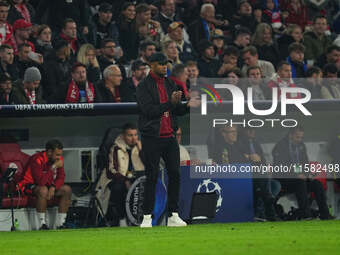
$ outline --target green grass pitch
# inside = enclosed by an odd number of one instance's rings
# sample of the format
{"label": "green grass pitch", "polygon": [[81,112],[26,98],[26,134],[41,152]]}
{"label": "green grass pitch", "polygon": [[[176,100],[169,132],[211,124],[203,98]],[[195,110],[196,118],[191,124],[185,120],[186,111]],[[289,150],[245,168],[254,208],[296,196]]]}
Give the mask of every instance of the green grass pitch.
{"label": "green grass pitch", "polygon": [[340,254],[340,221],[314,221],[266,223],[244,223],[222,224],[193,225],[180,228],[156,227],[149,229],[141,229],[136,227],[122,228],[105,228],[50,231],[12,232],[0,232],[0,254],[5,255],[9,254],[22,255],[26,254],[31,255],[37,254],[42,255],[84,255],[89,254],[94,255],[119,254],[155,254],[159,255],[164,254],[178,255],[185,254],[257,254],[262,255],[266,254],[275,255],[283,254],[287,255],[300,254]]}

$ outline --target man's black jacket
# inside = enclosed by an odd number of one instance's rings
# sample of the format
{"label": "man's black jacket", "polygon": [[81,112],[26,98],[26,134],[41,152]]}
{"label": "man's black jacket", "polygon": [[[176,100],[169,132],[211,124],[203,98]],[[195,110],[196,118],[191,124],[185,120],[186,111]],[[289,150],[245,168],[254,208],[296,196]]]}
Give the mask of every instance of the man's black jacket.
{"label": "man's black jacket", "polygon": [[160,137],[160,128],[161,118],[164,113],[168,111],[171,117],[171,122],[172,128],[175,133],[178,128],[177,125],[177,115],[180,116],[185,114],[189,112],[189,108],[185,104],[179,103],[176,105],[171,104],[171,96],[173,92],[178,90],[176,85],[169,79],[165,77],[164,85],[168,95],[168,102],[164,103],[160,103],[160,98],[157,85],[155,80],[149,74],[137,87],[136,94],[137,104],[139,108],[140,112],[138,125],[142,136],[155,137]]}

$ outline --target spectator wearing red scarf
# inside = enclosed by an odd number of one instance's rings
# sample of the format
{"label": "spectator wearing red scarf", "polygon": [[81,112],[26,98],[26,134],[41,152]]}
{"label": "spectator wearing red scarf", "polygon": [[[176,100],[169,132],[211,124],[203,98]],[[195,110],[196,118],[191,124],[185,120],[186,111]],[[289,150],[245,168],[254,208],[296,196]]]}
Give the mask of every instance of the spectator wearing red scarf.
{"label": "spectator wearing red scarf", "polygon": [[72,19],[68,18],[64,20],[63,26],[60,34],[60,38],[66,41],[70,44],[71,48],[71,55],[74,59],[80,47],[80,42],[78,41],[77,34],[77,25],[75,21]]}
{"label": "spectator wearing red scarf", "polygon": [[182,101],[186,101],[189,97],[189,94],[187,86],[188,76],[188,71],[185,65],[183,64],[178,64],[174,66],[173,69],[171,73],[170,79],[175,82],[176,86],[177,84],[178,89],[182,91],[182,95],[181,99]]}
{"label": "spectator wearing red scarf", "polygon": [[8,14],[8,20],[10,24],[13,24],[16,20],[20,19],[24,19],[26,22],[30,23],[32,22],[34,17],[35,17],[35,11],[34,7],[30,4],[28,0],[10,0],[9,2],[11,6]]}
{"label": "spectator wearing red scarf", "polygon": [[15,83],[13,88],[13,92],[18,101],[16,102],[19,104],[28,104],[32,105],[37,104],[41,104],[45,103],[42,98],[42,92],[40,88],[41,75],[39,69],[35,67],[28,67],[24,73],[24,77],[23,81],[20,80]]}
{"label": "spectator wearing red scarf", "polygon": [[65,103],[93,103],[95,99],[95,91],[94,86],[91,82],[87,81],[86,70],[86,66],[80,63],[76,63],[73,65],[72,72],[72,79],[70,83],[68,84],[67,89],[65,101]]}

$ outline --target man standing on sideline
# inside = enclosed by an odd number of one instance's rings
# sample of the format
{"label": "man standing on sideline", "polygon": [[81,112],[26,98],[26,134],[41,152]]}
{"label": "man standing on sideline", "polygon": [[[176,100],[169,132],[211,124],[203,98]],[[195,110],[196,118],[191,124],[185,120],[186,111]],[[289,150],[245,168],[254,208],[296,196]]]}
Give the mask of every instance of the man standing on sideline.
{"label": "man standing on sideline", "polygon": [[201,103],[196,99],[190,99],[187,104],[180,103],[182,92],[178,91],[177,87],[170,79],[166,78],[167,70],[167,58],[161,53],[155,53],[149,59],[151,70],[148,76],[138,85],[136,93],[137,103],[141,113],[139,117],[139,129],[141,133],[142,144],[145,160],[146,178],[143,208],[144,219],[140,227],[152,227],[152,223],[151,214],[153,210],[155,198],[155,190],[157,179],[158,179],[160,158],[162,157],[165,162],[169,181],[168,184],[168,205],[169,213],[168,226],[186,226],[186,223],[178,216],[178,206],[180,182],[180,162],[179,147],[175,137],[175,133],[178,129],[176,115],[183,115],[189,112],[189,107],[198,107]]}
{"label": "man standing on sideline", "polygon": [[57,218],[57,228],[65,228],[64,224],[66,219],[68,209],[70,204],[72,192],[71,188],[67,185],[64,184],[65,179],[64,162],[62,155],[63,151],[63,144],[59,141],[54,139],[47,142],[45,148],[46,150],[42,152],[38,152],[32,156],[28,162],[24,178],[19,184],[20,189],[26,193],[30,190],[36,197],[36,208],[40,226],[40,230],[48,230],[48,228],[45,217],[47,205],[48,201],[53,201],[54,199],[58,199],[59,208]]}

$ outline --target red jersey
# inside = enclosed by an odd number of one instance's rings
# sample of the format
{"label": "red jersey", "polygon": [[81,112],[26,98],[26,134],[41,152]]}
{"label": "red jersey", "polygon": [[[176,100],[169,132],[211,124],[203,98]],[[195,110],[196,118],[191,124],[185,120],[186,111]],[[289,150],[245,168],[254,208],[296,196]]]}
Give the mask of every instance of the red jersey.
{"label": "red jersey", "polygon": [[[64,167],[58,168],[54,170],[52,167],[52,163],[47,160],[46,151],[43,152],[39,152],[31,156],[27,165],[24,177],[22,181],[18,184],[20,189],[23,191],[28,184],[34,184],[40,186],[50,186],[54,185],[58,189],[64,184],[65,176]],[[61,160],[64,161],[62,157],[61,156]]]}

